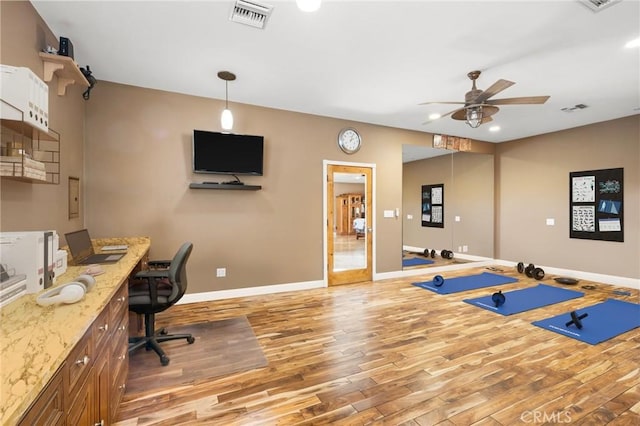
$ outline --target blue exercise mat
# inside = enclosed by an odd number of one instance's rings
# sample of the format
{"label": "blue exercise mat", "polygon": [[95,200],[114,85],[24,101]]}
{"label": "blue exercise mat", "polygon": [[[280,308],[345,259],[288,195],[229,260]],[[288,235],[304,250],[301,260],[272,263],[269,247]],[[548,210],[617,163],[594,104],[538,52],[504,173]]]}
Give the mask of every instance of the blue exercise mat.
{"label": "blue exercise mat", "polygon": [[403,267],[405,267],[421,265],[433,264],[434,262],[433,260],[418,258],[410,258],[406,259],[403,259],[402,263]]}
{"label": "blue exercise mat", "polygon": [[541,283],[535,287],[527,288],[511,291],[504,293],[505,301],[501,306],[496,307],[491,295],[473,299],[465,299],[464,302],[504,315],[510,315],[545,306],[577,298],[585,296],[583,292],[576,291],[553,286],[546,285]]}
{"label": "blue exercise mat", "polygon": [[439,287],[434,285],[433,281],[429,281],[412,283],[414,285],[441,294],[450,294],[470,290],[486,287],[499,285],[517,282],[518,280],[514,278],[502,275],[484,272],[479,274],[461,277],[449,278],[445,278],[443,285]]}
{"label": "blue exercise mat", "polygon": [[593,345],[610,339],[640,326],[640,305],[615,299],[608,299],[604,302],[581,309],[575,311],[578,316],[589,315],[582,319],[582,329],[578,329],[575,325],[566,325],[571,319],[570,312],[553,317],[531,323],[537,326]]}

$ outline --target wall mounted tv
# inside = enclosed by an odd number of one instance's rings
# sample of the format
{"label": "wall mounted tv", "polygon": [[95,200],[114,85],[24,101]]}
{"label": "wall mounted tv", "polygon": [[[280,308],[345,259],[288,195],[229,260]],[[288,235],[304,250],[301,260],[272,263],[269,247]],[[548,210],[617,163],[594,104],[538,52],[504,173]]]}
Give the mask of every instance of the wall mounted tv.
{"label": "wall mounted tv", "polygon": [[228,174],[233,175],[263,175],[263,156],[264,136],[241,135],[197,130],[193,130],[193,173]]}

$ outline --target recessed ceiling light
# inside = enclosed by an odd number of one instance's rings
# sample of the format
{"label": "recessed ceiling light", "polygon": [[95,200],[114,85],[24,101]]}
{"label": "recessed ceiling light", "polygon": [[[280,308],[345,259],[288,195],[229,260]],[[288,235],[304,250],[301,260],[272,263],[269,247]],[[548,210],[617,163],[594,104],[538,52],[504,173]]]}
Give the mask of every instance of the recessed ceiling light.
{"label": "recessed ceiling light", "polygon": [[628,48],[640,47],[640,38],[636,38],[636,39],[630,41],[626,43],[625,47]]}
{"label": "recessed ceiling light", "polygon": [[496,132],[500,130],[500,126],[494,125],[496,126],[491,126],[489,129],[489,131],[494,132]]}
{"label": "recessed ceiling light", "polygon": [[434,114],[430,114],[429,117],[430,120],[433,120],[441,118],[441,114],[437,113],[432,113]]}

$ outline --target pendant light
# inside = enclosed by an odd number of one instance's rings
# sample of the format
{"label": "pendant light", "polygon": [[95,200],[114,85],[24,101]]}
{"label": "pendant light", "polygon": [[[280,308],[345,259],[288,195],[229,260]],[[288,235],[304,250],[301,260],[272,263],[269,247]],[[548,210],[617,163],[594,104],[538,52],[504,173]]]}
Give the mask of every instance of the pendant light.
{"label": "pendant light", "polygon": [[216,75],[221,79],[225,81],[225,108],[222,113],[221,118],[221,126],[223,130],[232,130],[233,126],[233,116],[231,111],[228,107],[228,81],[234,81],[236,78],[235,74],[228,71],[221,71]]}

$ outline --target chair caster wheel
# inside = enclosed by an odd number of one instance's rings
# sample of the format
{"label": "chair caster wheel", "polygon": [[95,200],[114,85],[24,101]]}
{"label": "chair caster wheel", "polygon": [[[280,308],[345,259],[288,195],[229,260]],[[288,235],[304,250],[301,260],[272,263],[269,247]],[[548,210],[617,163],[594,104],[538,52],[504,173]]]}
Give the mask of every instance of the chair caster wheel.
{"label": "chair caster wheel", "polygon": [[160,357],[161,364],[164,366],[167,366],[169,364],[170,360],[166,355],[164,355]]}
{"label": "chair caster wheel", "polygon": [[193,337],[189,337],[188,336],[187,341],[189,344],[193,344],[195,342],[195,338]]}

